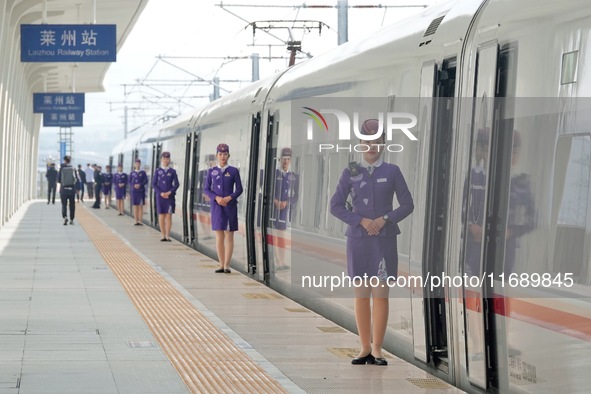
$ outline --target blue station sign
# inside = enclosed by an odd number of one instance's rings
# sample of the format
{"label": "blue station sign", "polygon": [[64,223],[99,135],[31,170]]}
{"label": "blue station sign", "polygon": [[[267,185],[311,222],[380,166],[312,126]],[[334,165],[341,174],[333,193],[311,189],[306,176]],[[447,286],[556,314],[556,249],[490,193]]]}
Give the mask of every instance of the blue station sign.
{"label": "blue station sign", "polygon": [[43,127],[83,127],[83,112],[47,112],[43,114]]}
{"label": "blue station sign", "polygon": [[34,113],[59,112],[85,112],[85,97],[84,93],[33,93],[33,97]]}
{"label": "blue station sign", "polygon": [[41,25],[21,25],[21,62],[116,62],[116,25],[55,25],[43,24]]}

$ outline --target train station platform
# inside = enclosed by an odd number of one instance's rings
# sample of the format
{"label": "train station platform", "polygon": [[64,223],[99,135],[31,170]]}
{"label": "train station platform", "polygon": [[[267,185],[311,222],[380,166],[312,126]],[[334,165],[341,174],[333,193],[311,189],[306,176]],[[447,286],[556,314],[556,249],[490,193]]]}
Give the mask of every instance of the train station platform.
{"label": "train station platform", "polygon": [[358,337],[263,285],[235,271],[230,274],[214,274],[217,262],[175,241],[160,243],[160,233],[146,226],[134,226],[131,217],[118,216],[115,209],[92,210],[89,203],[78,203],[74,225],[62,225],[60,206],[34,200],[23,205],[0,231],[0,394],[79,393],[203,393],[319,392],[357,393],[361,392],[448,393],[462,392],[422,370],[386,353],[389,366],[352,366],[349,359],[358,352]]}

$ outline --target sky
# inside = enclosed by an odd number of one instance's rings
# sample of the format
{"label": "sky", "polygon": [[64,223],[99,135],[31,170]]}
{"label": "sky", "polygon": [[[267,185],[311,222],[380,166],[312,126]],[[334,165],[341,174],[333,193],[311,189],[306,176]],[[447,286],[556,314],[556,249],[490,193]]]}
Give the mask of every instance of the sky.
{"label": "sky", "polygon": [[[294,40],[302,40],[302,50],[314,56],[335,48],[338,42],[336,9],[303,8],[296,6],[336,5],[337,0],[292,1],[288,0],[214,0],[150,0],[117,56],[117,62],[111,65],[104,81],[105,93],[87,93],[83,127],[74,129],[74,164],[106,163],[113,147],[124,138],[124,107],[128,108],[127,125],[128,135],[145,130],[172,117],[195,110],[209,102],[213,87],[208,83],[199,82],[200,78],[209,82],[216,76],[220,78],[220,91],[221,97],[248,84],[252,77],[251,59],[228,59],[259,53],[261,79],[287,68],[289,54],[284,43],[289,39],[289,26]],[[424,8],[349,8],[348,41],[364,40],[378,29],[419,12]],[[49,158],[56,159],[59,155],[58,128],[42,128],[40,133],[39,162],[41,168]],[[349,6],[364,5],[433,5],[437,0],[349,0]],[[288,20],[284,23],[274,22],[273,37],[258,29],[254,32],[249,22],[258,22],[257,26],[266,26],[268,20]],[[294,19],[324,22],[320,35],[315,22],[305,22],[306,29],[297,29],[303,22],[294,25]],[[304,54],[297,62],[305,61]]]}

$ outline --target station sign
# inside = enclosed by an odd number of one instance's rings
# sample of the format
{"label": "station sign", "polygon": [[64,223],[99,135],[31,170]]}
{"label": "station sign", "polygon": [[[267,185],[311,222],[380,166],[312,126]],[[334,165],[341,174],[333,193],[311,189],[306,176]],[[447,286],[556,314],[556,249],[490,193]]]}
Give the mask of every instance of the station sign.
{"label": "station sign", "polygon": [[83,112],[47,112],[43,114],[43,127],[83,127]]}
{"label": "station sign", "polygon": [[59,112],[85,112],[85,97],[84,93],[33,93],[33,113]]}
{"label": "station sign", "polygon": [[116,25],[52,25],[48,24],[36,25],[26,25],[21,26],[21,62],[116,62]]}

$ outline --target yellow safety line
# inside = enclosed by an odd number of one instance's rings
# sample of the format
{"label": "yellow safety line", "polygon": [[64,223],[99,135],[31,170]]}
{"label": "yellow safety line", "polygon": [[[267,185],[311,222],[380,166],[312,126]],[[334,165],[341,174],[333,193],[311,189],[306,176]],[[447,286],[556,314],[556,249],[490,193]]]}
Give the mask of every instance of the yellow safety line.
{"label": "yellow safety line", "polygon": [[119,280],[159,344],[190,390],[194,393],[212,392],[237,393],[286,392],[282,386],[270,376],[229,338],[217,328],[205,317],[176,289],[116,236],[112,231],[85,208],[77,211],[77,219]]}

